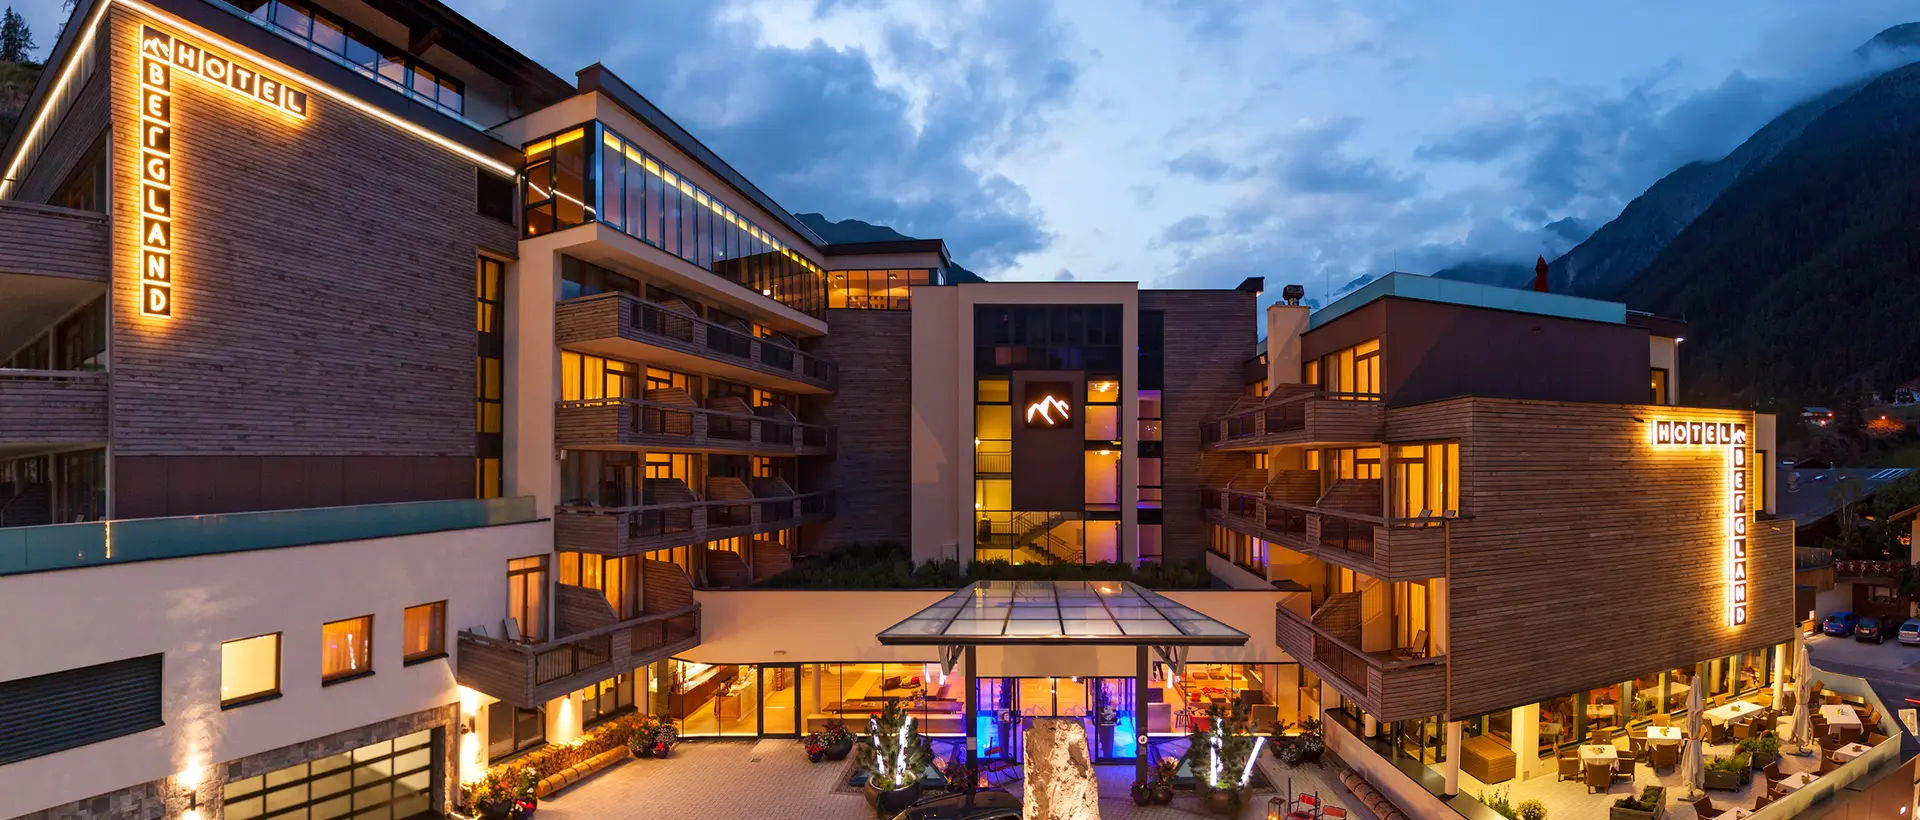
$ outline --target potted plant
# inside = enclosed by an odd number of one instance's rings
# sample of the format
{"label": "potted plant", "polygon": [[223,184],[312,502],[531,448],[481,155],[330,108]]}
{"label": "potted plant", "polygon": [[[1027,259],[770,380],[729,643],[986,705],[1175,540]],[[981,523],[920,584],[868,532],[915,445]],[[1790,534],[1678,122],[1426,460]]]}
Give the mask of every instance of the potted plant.
{"label": "potted plant", "polygon": [[871,742],[859,744],[859,765],[866,775],[863,793],[878,815],[890,817],[916,802],[921,792],[920,780],[931,757],[912,717],[899,702],[889,700],[869,723]]}
{"label": "potted plant", "polygon": [[1703,788],[1711,790],[1740,790],[1752,779],[1748,753],[1738,752],[1731,756],[1713,756],[1706,763]]}
{"label": "potted plant", "polygon": [[487,772],[481,779],[468,787],[470,808],[483,820],[521,820],[533,814],[532,792],[538,777],[530,767],[517,770],[494,769]]}
{"label": "potted plant", "polygon": [[1179,762],[1176,758],[1162,758],[1155,763],[1152,772],[1152,782],[1149,789],[1149,799],[1155,805],[1169,805],[1173,798],[1173,781],[1178,772]]}
{"label": "potted plant", "polygon": [[854,735],[844,723],[836,720],[828,722],[823,729],[810,733],[802,739],[809,761],[816,763],[826,760],[841,761],[852,751]]}
{"label": "potted plant", "polygon": [[1519,812],[1510,799],[1509,788],[1498,788],[1481,793],[1478,797],[1479,801],[1497,814],[1508,820],[1520,820]]}
{"label": "potted plant", "polygon": [[1657,820],[1666,816],[1665,801],[1666,789],[1661,786],[1648,785],[1637,797],[1632,795],[1617,799],[1609,809],[1609,820]]}
{"label": "potted plant", "polygon": [[1244,706],[1236,701],[1223,705],[1215,703],[1207,709],[1207,728],[1192,733],[1187,757],[1189,768],[1195,774],[1196,788],[1204,806],[1211,812],[1224,815],[1236,814],[1244,803],[1254,759],[1266,738],[1251,733],[1251,722]]}
{"label": "potted plant", "polygon": [[1741,740],[1738,744],[1738,749],[1749,754],[1752,769],[1759,770],[1779,759],[1781,742],[1777,735],[1769,733],[1761,736]]}
{"label": "potted plant", "polygon": [[1516,808],[1520,820],[1546,820],[1547,814],[1547,808],[1542,802],[1536,799],[1529,799],[1520,803]]}
{"label": "potted plant", "polygon": [[1145,806],[1151,804],[1152,777],[1150,773],[1147,777],[1135,779],[1130,786],[1129,796],[1137,806]]}
{"label": "potted plant", "polygon": [[540,778],[538,773],[532,766],[526,766],[513,773],[515,811],[509,815],[515,820],[524,820],[533,816],[537,808],[537,789]]}
{"label": "potted plant", "polygon": [[635,757],[643,757],[666,758],[670,756],[672,748],[679,743],[677,731],[671,721],[661,716],[647,715],[636,721],[628,742],[630,750]]}

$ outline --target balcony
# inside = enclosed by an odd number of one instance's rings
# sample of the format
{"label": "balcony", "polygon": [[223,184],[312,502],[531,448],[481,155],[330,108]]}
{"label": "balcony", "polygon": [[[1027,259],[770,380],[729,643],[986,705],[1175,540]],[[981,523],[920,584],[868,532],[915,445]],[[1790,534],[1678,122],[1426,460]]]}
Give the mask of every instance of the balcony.
{"label": "balcony", "polygon": [[111,273],[111,259],[107,216],[103,213],[64,208],[9,199],[0,201],[0,282],[13,275],[82,280],[105,285]]}
{"label": "balcony", "polygon": [[1287,653],[1333,685],[1365,711],[1384,721],[1420,718],[1442,713],[1445,707],[1446,657],[1406,658],[1392,652],[1367,652],[1322,628],[1311,619],[1283,606],[1277,608],[1276,643]]}
{"label": "balcony", "polygon": [[558,550],[588,552],[614,556],[640,554],[653,550],[704,543],[721,539],[766,533],[825,520],[832,516],[833,500],[830,492],[814,492],[782,497],[696,501],[617,508],[601,507],[560,507],[555,518],[555,541]]}
{"label": "balcony", "polygon": [[777,455],[822,455],[831,451],[831,428],[784,419],[636,399],[611,399],[561,402],[556,417],[556,442],[560,447],[583,449],[663,449]]}
{"label": "balcony", "polygon": [[103,442],[107,440],[107,374],[103,371],[63,371],[0,369],[0,446],[25,445],[53,445]]}
{"label": "balcony", "polygon": [[614,358],[652,363],[675,369],[723,377],[787,392],[812,393],[832,392],[838,378],[834,367],[822,359],[738,329],[720,325],[667,306],[622,293],[605,293],[566,301],[557,306],[556,341],[566,349]]}
{"label": "balcony", "polygon": [[1267,402],[1200,425],[1203,449],[1216,450],[1262,449],[1286,445],[1378,442],[1381,438],[1384,413],[1378,394],[1334,393],[1295,385],[1278,388]]}
{"label": "balcony", "polygon": [[1272,500],[1259,493],[1206,487],[1200,492],[1204,519],[1211,523],[1324,561],[1388,580],[1414,580],[1445,575],[1445,545],[1449,529],[1463,522],[1460,517],[1437,517],[1394,519]]}
{"label": "balcony", "polygon": [[514,705],[531,708],[575,690],[697,646],[701,642],[700,604],[692,603],[669,611],[645,613],[639,617],[589,629],[542,643],[519,643],[465,631],[459,632],[456,682]]}

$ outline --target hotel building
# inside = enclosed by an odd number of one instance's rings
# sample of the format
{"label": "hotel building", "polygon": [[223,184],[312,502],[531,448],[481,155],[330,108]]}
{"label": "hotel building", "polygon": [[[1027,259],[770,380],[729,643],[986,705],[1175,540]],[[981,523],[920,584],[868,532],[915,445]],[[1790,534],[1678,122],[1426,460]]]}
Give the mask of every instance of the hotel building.
{"label": "hotel building", "polygon": [[[1338,752],[1362,771],[1450,795],[1468,777],[1536,777],[1620,702],[1677,711],[1689,686],[1734,693],[1777,685],[1792,627],[1792,534],[1769,523],[1771,417],[1679,405],[1678,326],[1610,303],[1392,275],[1315,312],[1291,302],[1266,305],[1267,340],[1257,338],[1263,279],[1219,290],[1149,290],[1127,283],[953,283],[942,241],[829,243],[600,64],[559,78],[434,0],[81,0],[0,160],[0,595],[25,624],[0,667],[0,785],[26,817],[406,817],[452,809],[485,768],[635,710],[670,716],[687,737],[791,737],[911,697],[928,732],[1017,763],[1021,721],[1050,715],[1088,719],[1101,761],[1132,762],[1185,732],[1197,703],[1238,698],[1264,723],[1324,716]],[[802,559],[889,541],[924,561],[1205,566],[1211,588],[1147,591],[1118,583],[1055,592],[1047,629],[956,616],[949,589],[758,588]],[[981,587],[979,608],[1033,593]]]}

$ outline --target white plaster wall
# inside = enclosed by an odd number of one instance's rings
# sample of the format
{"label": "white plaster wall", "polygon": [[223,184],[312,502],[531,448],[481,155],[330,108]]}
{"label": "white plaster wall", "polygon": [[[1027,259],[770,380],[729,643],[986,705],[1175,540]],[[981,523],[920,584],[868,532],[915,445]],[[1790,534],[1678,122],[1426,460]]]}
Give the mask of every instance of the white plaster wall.
{"label": "white plaster wall", "polygon": [[1650,335],[1650,368],[1664,368],[1668,370],[1668,403],[1674,405],[1682,404],[1680,388],[1682,382],[1678,364],[1678,347],[1680,343],[1676,339]]}
{"label": "white plaster wall", "polygon": [[[0,595],[16,626],[0,659],[0,681],[163,652],[162,727],[0,767],[0,791],[8,795],[8,814],[27,813],[460,700],[454,677],[458,629],[481,622],[496,625],[506,613],[505,565],[510,558],[547,553],[553,541],[550,521],[2,577]],[[224,711],[220,709],[220,643],[275,632],[282,632],[280,698]],[[373,675],[326,687],[320,681],[322,623],[373,614]],[[409,666],[402,665],[404,607],[447,600],[447,658]]]}

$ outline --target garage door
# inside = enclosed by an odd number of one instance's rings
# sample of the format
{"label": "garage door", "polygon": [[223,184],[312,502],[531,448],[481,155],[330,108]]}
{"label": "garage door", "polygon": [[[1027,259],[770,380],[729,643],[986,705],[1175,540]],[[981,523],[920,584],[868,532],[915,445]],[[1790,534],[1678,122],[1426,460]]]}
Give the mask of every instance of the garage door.
{"label": "garage door", "polygon": [[342,817],[357,820],[403,820],[407,818],[433,816],[432,782],[435,769],[431,729],[303,764],[225,784],[225,817],[229,820],[326,820]]}

